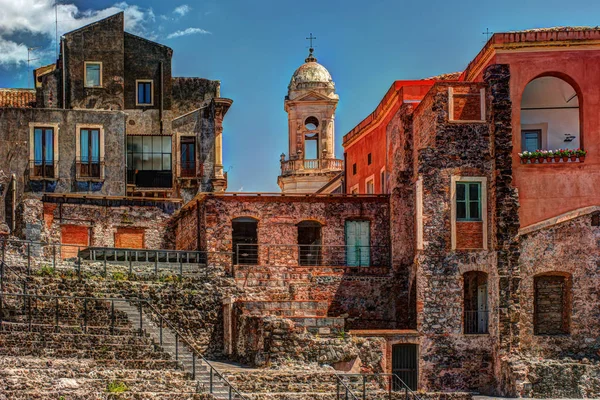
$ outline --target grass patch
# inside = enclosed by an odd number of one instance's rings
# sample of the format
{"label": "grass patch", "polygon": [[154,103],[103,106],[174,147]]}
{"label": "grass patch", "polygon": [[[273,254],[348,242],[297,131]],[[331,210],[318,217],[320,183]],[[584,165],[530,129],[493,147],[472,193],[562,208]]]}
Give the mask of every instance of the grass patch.
{"label": "grass patch", "polygon": [[44,265],[37,271],[37,275],[43,277],[51,277],[56,275],[56,270],[54,267],[46,265]]}
{"label": "grass patch", "polygon": [[108,383],[107,388],[107,392],[112,393],[123,393],[129,390],[129,389],[125,383],[121,381],[112,381]]}
{"label": "grass patch", "polygon": [[126,281],[128,278],[128,274],[121,272],[113,272],[112,275],[113,280],[118,281]]}

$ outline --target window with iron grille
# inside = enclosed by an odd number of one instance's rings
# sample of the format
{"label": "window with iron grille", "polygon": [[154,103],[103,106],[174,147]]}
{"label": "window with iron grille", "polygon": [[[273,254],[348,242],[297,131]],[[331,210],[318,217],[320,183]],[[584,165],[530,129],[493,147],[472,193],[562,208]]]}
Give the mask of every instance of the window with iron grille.
{"label": "window with iron grille", "polygon": [[80,158],[78,164],[78,172],[80,177],[101,177],[100,143],[100,129],[89,129],[85,128],[80,130]]}
{"label": "window with iron grille", "polygon": [[54,178],[54,129],[47,127],[36,127],[34,130],[34,139],[32,167],[32,176]]}

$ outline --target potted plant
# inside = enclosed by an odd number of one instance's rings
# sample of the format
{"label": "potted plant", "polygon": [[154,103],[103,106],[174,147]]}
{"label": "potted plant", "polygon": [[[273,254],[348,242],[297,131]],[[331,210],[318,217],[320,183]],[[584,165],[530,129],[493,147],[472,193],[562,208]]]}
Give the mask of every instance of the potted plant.
{"label": "potted plant", "polygon": [[577,150],[569,150],[569,155],[571,162],[573,162],[577,161]]}
{"label": "potted plant", "polygon": [[554,162],[556,163],[560,162],[561,156],[560,152],[561,150],[559,148],[558,150],[554,150],[553,153]]}
{"label": "potted plant", "polygon": [[531,155],[531,153],[527,151],[523,151],[522,153],[518,153],[519,157],[520,157],[521,163],[526,164],[530,161]]}
{"label": "potted plant", "polygon": [[538,149],[534,153],[533,151],[534,164],[535,162],[539,163],[543,163],[544,155],[542,151]]}
{"label": "potted plant", "polygon": [[584,162],[587,152],[586,150],[583,150],[579,148],[576,150],[576,154],[579,159],[580,162]]}
{"label": "potted plant", "polygon": [[561,157],[563,162],[568,162],[570,153],[569,150],[565,149],[561,149],[560,151],[561,153]]}
{"label": "potted plant", "polygon": [[546,161],[546,163],[551,163],[552,161],[553,155],[553,151],[551,150],[543,150],[544,157]]}

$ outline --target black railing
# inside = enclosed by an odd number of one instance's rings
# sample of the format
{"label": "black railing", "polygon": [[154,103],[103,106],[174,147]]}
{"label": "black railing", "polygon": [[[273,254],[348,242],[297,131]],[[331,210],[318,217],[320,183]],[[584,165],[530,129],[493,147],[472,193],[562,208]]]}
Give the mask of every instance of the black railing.
{"label": "black railing", "polygon": [[[353,388],[361,394],[357,398],[364,400],[368,400],[370,391],[378,391],[387,390],[387,398],[391,400],[395,392],[404,392],[405,399],[417,400],[421,400],[419,396],[396,374],[374,373],[372,374],[338,374],[338,380],[345,382],[347,388]],[[339,390],[337,394],[337,400],[346,399]]]}
{"label": "black railing", "polygon": [[195,161],[181,161],[179,164],[179,175],[180,177],[189,178],[193,178],[197,176],[196,163]]}
{"label": "black railing", "polygon": [[[139,325],[133,328],[141,336],[145,334],[144,325],[144,306],[152,313],[159,326],[159,344],[163,346],[164,326],[169,329],[175,334],[175,360],[179,361],[181,344],[185,345],[192,355],[192,380],[196,379],[196,363],[198,359],[209,367],[209,393],[215,393],[217,379],[228,388],[228,399],[246,399],[195,347],[186,337],[147,300],[132,298],[128,299],[120,298],[77,297],[0,292],[0,331],[11,324],[27,325],[29,332],[35,327],[44,326],[52,328],[56,332],[60,332],[60,328],[80,328],[85,333],[94,328],[109,328],[111,335],[123,328],[127,328],[128,324],[119,324],[118,321],[125,321],[126,314],[115,310],[115,303],[120,302],[128,304],[136,304],[139,312]],[[97,322],[105,322],[99,326]]]}
{"label": "black railing", "polygon": [[236,265],[250,265],[297,266],[321,266],[344,267],[389,267],[390,263],[389,248],[385,246],[358,246],[336,245],[286,245],[264,244],[237,244],[234,252]]}
{"label": "black railing", "polygon": [[214,265],[220,264],[227,269],[233,253],[176,250],[162,249],[157,250],[104,247],[93,247],[78,245],[60,244],[4,239],[0,239],[1,259],[3,263],[12,264],[13,268],[21,270],[25,275],[31,275],[33,270],[37,273],[51,273],[59,270],[63,270],[81,275],[82,269],[87,273],[102,275],[106,277],[111,276],[109,272],[126,273],[130,275],[141,274],[153,274],[157,276],[164,273],[181,277],[186,275],[203,273],[207,274]]}
{"label": "black railing", "polygon": [[87,178],[91,178],[104,179],[104,160],[101,158],[93,158],[85,160],[78,158],[76,160],[76,179]]}
{"label": "black railing", "polygon": [[173,185],[173,173],[169,170],[127,170],[127,183],[135,185],[136,187],[147,188],[171,188]]}
{"label": "black railing", "polygon": [[29,161],[29,178],[56,178],[55,167],[58,163],[56,160],[34,160]]}
{"label": "black railing", "polygon": [[482,311],[464,311],[464,334],[488,334],[489,312],[486,310]]}

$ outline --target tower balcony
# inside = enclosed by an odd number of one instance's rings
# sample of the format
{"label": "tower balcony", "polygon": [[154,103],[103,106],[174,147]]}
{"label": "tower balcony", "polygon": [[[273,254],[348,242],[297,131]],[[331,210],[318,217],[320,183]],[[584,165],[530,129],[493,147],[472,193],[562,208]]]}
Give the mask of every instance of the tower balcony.
{"label": "tower balcony", "polygon": [[281,160],[281,176],[286,176],[298,174],[329,172],[338,172],[343,170],[344,166],[344,161],[340,159],[308,159],[286,160]]}

